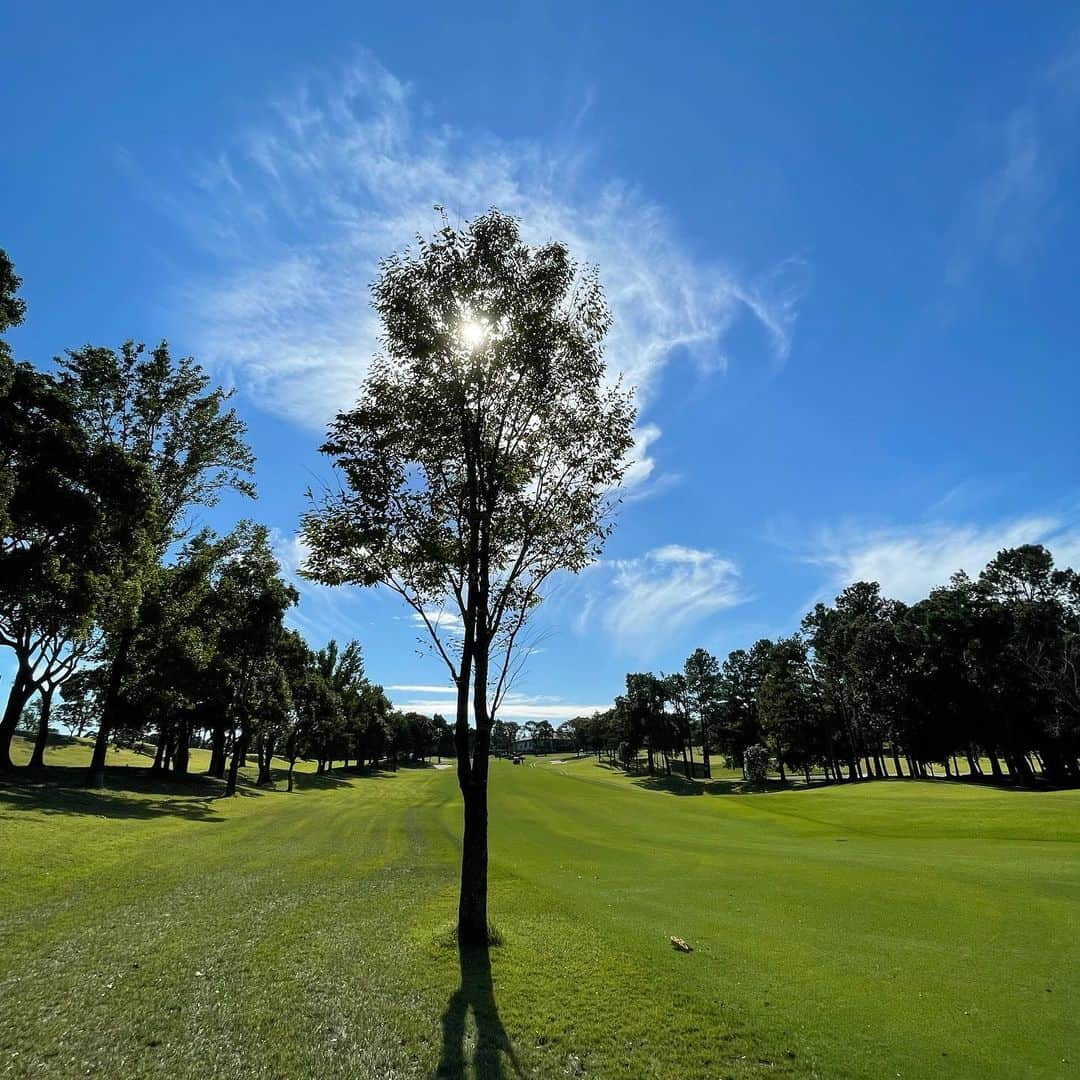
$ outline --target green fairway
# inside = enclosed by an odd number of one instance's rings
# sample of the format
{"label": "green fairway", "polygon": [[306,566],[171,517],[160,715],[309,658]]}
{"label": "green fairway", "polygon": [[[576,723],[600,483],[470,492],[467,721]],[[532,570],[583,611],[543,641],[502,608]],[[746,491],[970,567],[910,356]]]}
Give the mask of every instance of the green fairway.
{"label": "green fairway", "polygon": [[[702,794],[700,784],[656,790],[586,760],[492,765],[492,913],[504,942],[484,956],[459,957],[453,941],[460,807],[453,769],[409,769],[363,777],[301,775],[296,794],[247,788],[228,802],[208,783],[161,785],[132,769],[115,771],[105,792],[19,779],[0,788],[0,1076],[341,1077],[507,1076],[734,1077],[768,1075],[839,1077],[1066,1077],[1080,1074],[1080,792],[1032,793],[939,782],[888,782],[757,795]],[[80,744],[56,751],[51,759],[73,769],[89,756]],[[671,950],[673,933],[694,945],[691,955]]]}

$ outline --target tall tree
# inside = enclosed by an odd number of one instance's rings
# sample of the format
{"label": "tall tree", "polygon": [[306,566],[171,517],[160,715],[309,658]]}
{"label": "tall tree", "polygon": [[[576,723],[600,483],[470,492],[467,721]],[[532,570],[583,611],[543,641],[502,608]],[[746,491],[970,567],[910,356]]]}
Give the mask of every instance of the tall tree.
{"label": "tall tree", "polygon": [[[594,272],[579,267],[561,243],[530,247],[521,240],[517,222],[494,209],[458,230],[446,225],[434,239],[384,261],[372,295],[383,329],[383,352],[374,359],[356,409],[338,415],[322,450],[334,458],[345,487],[324,497],[304,519],[304,535],[311,549],[307,575],[325,583],[383,584],[398,593],[416,612],[457,687],[455,739],[464,821],[458,931],[462,943],[487,941],[488,780],[491,725],[524,655],[516,647],[546,580],[558,570],[578,571],[596,557],[610,529],[608,514],[632,444],[633,408],[620,386],[606,386],[602,342],[612,320]],[[470,752],[470,700],[477,732]]]}
{"label": "tall tree", "polygon": [[93,643],[92,630],[126,593],[125,569],[144,548],[140,524],[153,507],[144,471],[121,448],[95,445],[88,440],[63,386],[27,364],[14,364],[0,357],[0,367],[7,369],[6,390],[0,397],[0,470],[3,504],[0,515],[0,644],[13,649],[17,663],[0,729],[0,768],[10,768],[10,740],[25,702],[39,689],[51,693],[67,678]]}
{"label": "tall tree", "polygon": [[689,708],[697,718],[702,745],[705,777],[711,779],[712,722],[721,709],[721,673],[719,661],[705,649],[699,647],[687,659],[684,666],[685,689]]}
{"label": "tall tree", "polygon": [[109,672],[103,696],[101,718],[88,780],[93,787],[104,783],[104,762],[110,734],[118,719],[121,689],[139,622],[144,574],[151,574],[170,544],[186,532],[188,512],[195,506],[213,506],[226,488],[254,496],[254,488],[249,478],[254,464],[243,423],[226,404],[232,393],[210,385],[210,378],[191,357],[174,361],[165,342],[150,350],[129,340],[118,351],[89,345],[57,359],[62,387],[74,405],[79,424],[94,445],[115,448],[143,467],[150,476],[155,509],[146,522],[152,555],[127,573],[129,602],[117,604],[106,624]]}
{"label": "tall tree", "polygon": [[[222,616],[217,663],[227,690],[229,724],[232,730],[232,754],[226,779],[226,796],[236,793],[239,768],[259,732],[272,733],[275,742],[284,728],[284,717],[291,708],[284,671],[277,658],[284,629],[281,621],[286,611],[299,600],[296,589],[282,580],[279,565],[271,550],[266,526],[246,524],[236,530],[242,535],[239,550],[222,570],[217,590]],[[269,754],[262,779],[268,780]]]}

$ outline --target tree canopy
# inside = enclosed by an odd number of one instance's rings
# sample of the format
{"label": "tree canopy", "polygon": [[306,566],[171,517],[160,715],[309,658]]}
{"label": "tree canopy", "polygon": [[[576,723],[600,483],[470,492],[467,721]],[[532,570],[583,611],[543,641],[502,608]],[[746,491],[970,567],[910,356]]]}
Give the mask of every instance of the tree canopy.
{"label": "tree canopy", "polygon": [[[458,230],[446,225],[434,238],[384,260],[372,297],[382,325],[382,351],[374,358],[356,407],[337,416],[322,450],[334,459],[342,487],[325,492],[302,524],[311,553],[305,573],[326,584],[386,585],[411,605],[457,686],[457,766],[466,812],[459,932],[463,938],[486,939],[486,792],[491,726],[525,651],[516,649],[530,614],[541,600],[543,584],[557,571],[578,571],[596,557],[611,527],[609,514],[632,441],[633,408],[622,386],[606,384],[602,344],[612,319],[594,270],[579,266],[559,242],[532,248],[521,240],[517,222],[494,209]],[[468,734],[470,705],[477,732],[471,747]]]}

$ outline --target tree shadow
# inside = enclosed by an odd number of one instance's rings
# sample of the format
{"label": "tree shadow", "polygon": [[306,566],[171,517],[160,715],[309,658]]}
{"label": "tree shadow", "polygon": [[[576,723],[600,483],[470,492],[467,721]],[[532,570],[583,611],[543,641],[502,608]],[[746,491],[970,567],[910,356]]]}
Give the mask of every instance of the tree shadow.
{"label": "tree shadow", "polygon": [[[0,776],[0,817],[13,817],[4,811],[36,811],[51,815],[88,816],[121,819],[149,819],[164,816],[173,816],[195,821],[215,822],[220,819],[212,803],[222,792],[222,783],[199,775],[184,777],[154,772],[150,769],[124,766],[107,768],[106,773],[106,788],[94,789],[85,787],[87,766],[50,766],[43,772],[21,771]],[[152,798],[131,799],[130,794],[146,795]]]}
{"label": "tree shadow", "polygon": [[442,1049],[435,1076],[439,1080],[452,1080],[466,1075],[465,1044],[467,1014],[472,1009],[477,1035],[473,1064],[474,1075],[481,1080],[502,1080],[508,1075],[503,1064],[506,1057],[515,1075],[523,1076],[511,1043],[500,1018],[494,995],[489,946],[470,947],[459,944],[460,986],[451,996],[441,1019],[442,1033]]}

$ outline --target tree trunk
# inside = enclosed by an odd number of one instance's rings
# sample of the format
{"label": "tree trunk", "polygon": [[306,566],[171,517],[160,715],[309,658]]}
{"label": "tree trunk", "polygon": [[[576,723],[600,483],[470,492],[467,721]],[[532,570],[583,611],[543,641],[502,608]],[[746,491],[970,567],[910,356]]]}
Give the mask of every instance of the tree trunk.
{"label": "tree trunk", "polygon": [[473,784],[463,790],[464,810],[464,824],[460,892],[458,918],[458,942],[469,945],[487,945],[489,938],[487,910],[488,842],[487,783]]}
{"label": "tree trunk", "polygon": [[190,736],[186,722],[182,721],[178,727],[176,742],[173,759],[173,771],[178,775],[185,777],[188,773],[190,758]]}
{"label": "tree trunk", "polygon": [[23,710],[33,693],[33,689],[27,670],[20,666],[12,683],[3,717],[0,721],[0,770],[6,771],[15,768],[10,753],[11,743]]}
{"label": "tree trunk", "polygon": [[295,758],[290,756],[287,778],[287,791],[291,793],[294,789],[294,776]]}
{"label": "tree trunk", "polygon": [[211,757],[207,775],[220,779],[224,777],[226,763],[225,744],[226,736],[224,720],[214,724],[211,730]]}
{"label": "tree trunk", "polygon": [[49,721],[51,709],[51,702],[54,688],[40,690],[40,703],[41,707],[38,728],[33,752],[30,763],[30,768],[38,770],[45,769],[44,754],[47,743],[49,731]]}
{"label": "tree trunk", "polygon": [[259,737],[257,752],[259,768],[257,782],[257,786],[266,786],[272,784],[271,766],[275,741],[273,737],[265,734]]}
{"label": "tree trunk", "polygon": [[134,627],[128,627],[122,632],[118,648],[110,667],[99,727],[87,780],[88,784],[91,788],[103,788],[105,781],[105,767],[109,739],[116,720],[119,707],[121,682],[124,676],[128,657],[135,635]]}
{"label": "tree trunk", "polygon": [[154,759],[151,767],[151,771],[156,772],[160,771],[164,765],[165,743],[164,733],[159,730],[158,737],[158,741]]}
{"label": "tree trunk", "polygon": [[246,729],[242,728],[238,737],[234,738],[234,747],[227,778],[225,796],[230,797],[236,795],[238,773],[240,762],[246,758],[246,749],[248,738]]}

